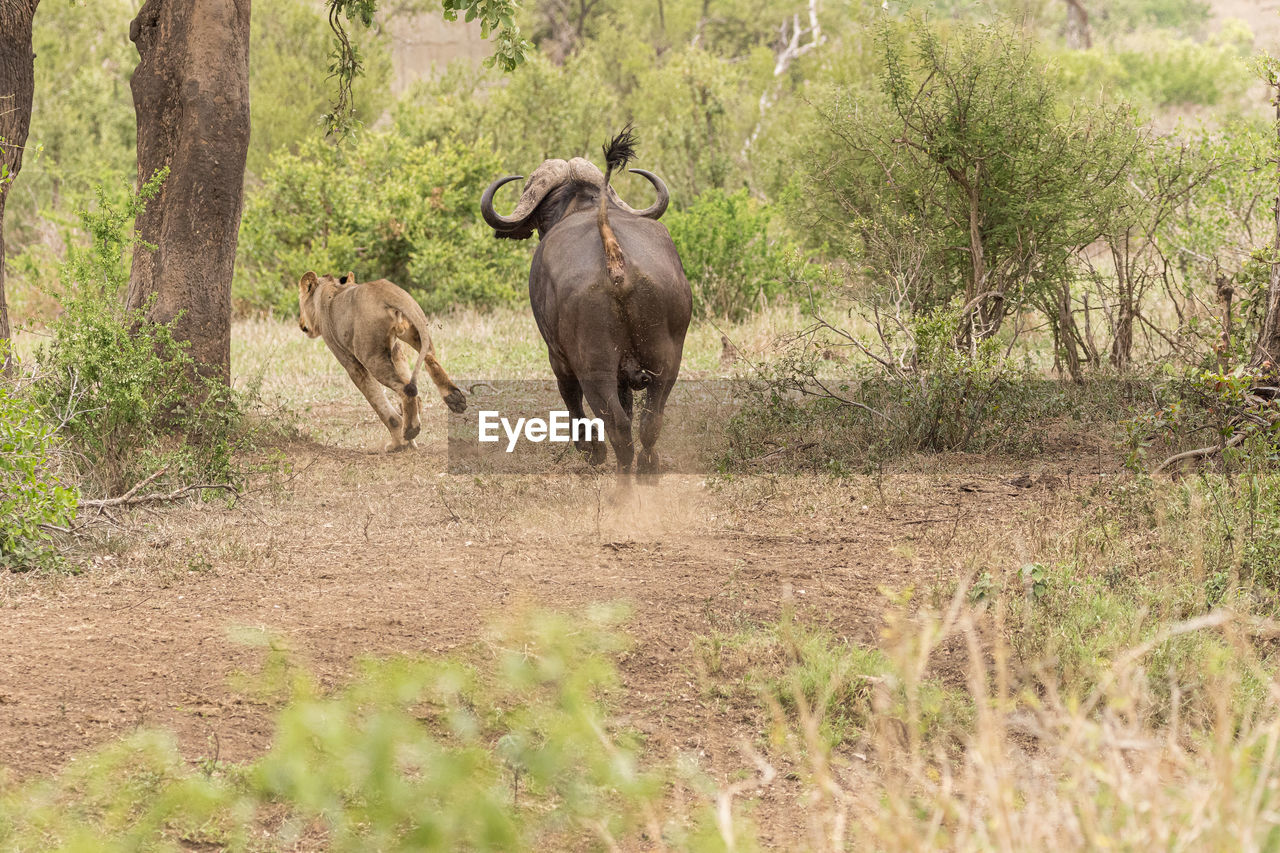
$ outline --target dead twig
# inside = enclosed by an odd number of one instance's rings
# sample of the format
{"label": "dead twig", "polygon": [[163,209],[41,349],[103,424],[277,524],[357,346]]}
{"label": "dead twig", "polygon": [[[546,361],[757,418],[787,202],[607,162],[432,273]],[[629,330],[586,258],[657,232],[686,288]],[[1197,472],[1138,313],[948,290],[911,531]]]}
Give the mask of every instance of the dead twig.
{"label": "dead twig", "polygon": [[192,484],[184,486],[167,493],[138,494],[143,488],[153,482],[167,472],[167,467],[163,467],[135,485],[123,495],[112,498],[80,500],[77,509],[96,509],[103,511],[109,508],[171,502],[205,491],[214,490],[227,491],[239,498],[240,492],[236,487],[226,484]]}
{"label": "dead twig", "polygon": [[125,503],[144,487],[153,482],[167,472],[168,466],[164,466],[145,478],[130,489],[123,495],[116,498],[85,501],[79,502],[83,506],[90,506],[103,507],[120,505]]}
{"label": "dead twig", "polygon": [[437,490],[437,496],[444,507],[452,518],[454,522],[461,524],[462,520],[449,504],[444,496],[443,490]]}
{"label": "dead twig", "polygon": [[126,506],[135,506],[154,503],[161,503],[177,501],[201,492],[219,490],[228,492],[238,498],[241,494],[236,487],[226,484],[192,484],[180,488],[168,493],[155,493],[144,495],[97,500],[80,501],[80,508],[100,508]]}

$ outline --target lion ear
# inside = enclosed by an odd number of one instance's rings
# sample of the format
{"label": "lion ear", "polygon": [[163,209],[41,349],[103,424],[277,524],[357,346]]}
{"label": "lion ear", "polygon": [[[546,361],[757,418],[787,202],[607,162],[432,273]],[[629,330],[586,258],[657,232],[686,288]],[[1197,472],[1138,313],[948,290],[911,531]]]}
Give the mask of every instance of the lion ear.
{"label": "lion ear", "polygon": [[343,285],[355,284],[355,277],[354,272],[349,271],[341,276],[339,279],[339,283]]}
{"label": "lion ear", "polygon": [[316,273],[313,271],[307,271],[303,276],[299,284],[306,289],[309,294],[318,284],[318,279]]}

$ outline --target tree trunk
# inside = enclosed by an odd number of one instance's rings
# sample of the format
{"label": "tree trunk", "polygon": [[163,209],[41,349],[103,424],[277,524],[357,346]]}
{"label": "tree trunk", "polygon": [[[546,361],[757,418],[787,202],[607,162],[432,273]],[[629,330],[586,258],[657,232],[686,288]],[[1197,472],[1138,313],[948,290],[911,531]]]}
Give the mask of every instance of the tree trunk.
{"label": "tree trunk", "polygon": [[[34,88],[34,54],[32,48],[32,22],[39,0],[0,0],[0,344],[10,341],[11,331],[5,289],[5,245],[3,223],[8,192],[21,167],[30,121]],[[6,355],[0,370],[9,370],[10,357]]]}
{"label": "tree trunk", "polygon": [[989,275],[982,226],[982,212],[979,192],[980,172],[971,180],[964,171],[950,166],[945,166],[950,178],[962,189],[968,208],[969,244],[968,250],[971,264],[971,276],[966,285],[966,303],[965,316],[961,318],[964,325],[960,338],[971,345],[991,337],[998,333],[1006,312],[1004,301],[1004,285],[987,290]]}
{"label": "tree trunk", "polygon": [[1275,225],[1275,242],[1272,248],[1272,260],[1264,320],[1255,346],[1251,367],[1268,375],[1273,375],[1280,371],[1280,85],[1273,83],[1272,88],[1275,99],[1277,122],[1277,144],[1276,159],[1277,195],[1274,209]]}
{"label": "tree trunk", "polygon": [[962,173],[956,172],[961,175],[961,186],[965,192],[968,205],[968,218],[970,245],[969,249],[971,260],[972,274],[966,301],[972,301],[980,298],[986,287],[986,278],[985,251],[981,226],[981,208],[976,184],[964,179]]}
{"label": "tree trunk", "polygon": [[1216,286],[1216,291],[1222,314],[1222,328],[1218,350],[1220,371],[1225,374],[1230,370],[1231,341],[1233,330],[1233,310],[1232,305],[1234,294],[1234,288],[1230,277],[1220,274],[1217,279]]}
{"label": "tree trunk", "polygon": [[156,251],[138,250],[134,255],[127,301],[129,308],[147,308],[150,320],[173,324],[176,339],[190,342],[190,352],[202,374],[230,381],[231,284],[242,205],[242,188],[250,131],[248,72],[250,0],[147,0],[130,26],[130,37],[139,51],[140,61],[131,81],[137,122],[139,187],[163,167],[171,170],[160,194],[150,202],[136,224],[141,239],[156,246]]}
{"label": "tree trunk", "polygon": [[1121,373],[1126,372],[1130,364],[1132,351],[1134,324],[1136,317],[1136,310],[1132,279],[1129,273],[1129,238],[1127,230],[1121,244],[1117,239],[1110,244],[1117,277],[1117,295],[1116,320],[1109,362]]}
{"label": "tree trunk", "polygon": [[1083,384],[1083,375],[1079,353],[1077,347],[1077,334],[1074,320],[1071,310],[1071,292],[1069,283],[1064,283],[1059,290],[1057,303],[1058,313],[1059,341],[1072,381],[1078,384]]}
{"label": "tree trunk", "polygon": [[1068,45],[1075,49],[1087,49],[1092,47],[1092,37],[1088,13],[1080,0],[1065,0],[1068,6],[1067,17],[1067,37]]}

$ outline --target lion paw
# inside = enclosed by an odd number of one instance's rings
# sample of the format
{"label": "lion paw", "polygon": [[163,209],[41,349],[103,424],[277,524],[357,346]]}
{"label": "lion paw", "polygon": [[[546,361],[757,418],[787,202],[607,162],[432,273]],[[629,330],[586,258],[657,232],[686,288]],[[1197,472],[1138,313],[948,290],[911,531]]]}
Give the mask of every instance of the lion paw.
{"label": "lion paw", "polygon": [[466,401],[462,392],[455,387],[450,393],[443,398],[446,404],[450,410],[456,413],[464,412],[466,408]]}

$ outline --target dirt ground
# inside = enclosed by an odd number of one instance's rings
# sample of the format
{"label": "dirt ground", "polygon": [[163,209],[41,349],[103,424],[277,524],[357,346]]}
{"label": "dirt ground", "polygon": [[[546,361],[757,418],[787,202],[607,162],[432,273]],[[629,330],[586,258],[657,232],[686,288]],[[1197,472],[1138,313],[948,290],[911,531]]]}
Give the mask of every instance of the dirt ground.
{"label": "dirt ground", "polygon": [[487,623],[520,606],[573,609],[595,602],[627,602],[632,612],[624,627],[636,642],[622,663],[628,720],[659,754],[691,750],[715,773],[736,765],[736,744],[757,736],[764,723],[756,709],[712,703],[698,685],[697,637],[777,620],[785,595],[794,599],[798,616],[860,641],[875,641],[886,590],[939,589],[981,560],[1021,559],[1072,509],[1070,497],[1116,472],[1115,459],[1092,451],[1024,464],[960,457],[927,460],[879,477],[757,476],[723,482],[682,475],[618,496],[610,475],[460,477],[444,474],[443,416],[438,405],[426,420],[427,443],[418,452],[388,456],[374,451],[382,440],[369,412],[355,402],[323,412],[324,440],[291,442],[274,450],[288,464],[253,485],[236,505],[192,505],[139,514],[75,575],[0,576],[0,763],[19,779],[55,771],[78,753],[142,726],[175,731],[188,758],[253,759],[270,745],[273,708],[236,688],[232,675],[257,669],[264,651],[235,638],[239,628],[261,629],[283,638],[298,659],[332,685],[359,656],[466,649]]}

